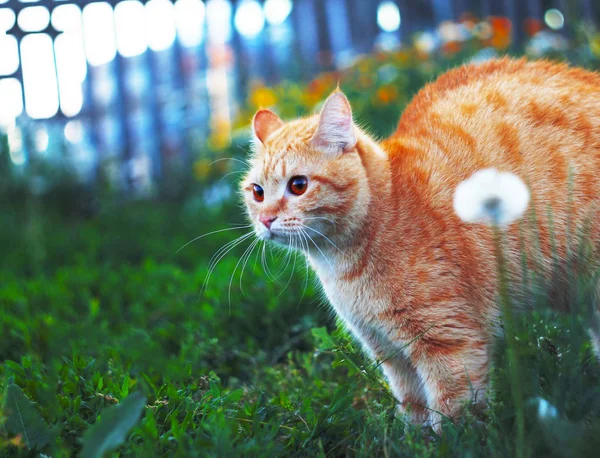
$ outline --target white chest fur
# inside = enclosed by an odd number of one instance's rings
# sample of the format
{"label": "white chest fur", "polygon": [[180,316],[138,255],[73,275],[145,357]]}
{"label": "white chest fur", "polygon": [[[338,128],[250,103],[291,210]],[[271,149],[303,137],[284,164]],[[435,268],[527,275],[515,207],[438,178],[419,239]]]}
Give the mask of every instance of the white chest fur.
{"label": "white chest fur", "polygon": [[389,326],[383,315],[385,311],[389,309],[389,301],[382,293],[383,288],[379,287],[374,279],[368,280],[361,278],[351,281],[340,281],[332,274],[330,266],[326,267],[316,263],[312,263],[330,303],[351,333],[360,340],[362,344],[372,357],[380,358],[392,351],[396,351],[400,343],[395,340],[390,332]]}

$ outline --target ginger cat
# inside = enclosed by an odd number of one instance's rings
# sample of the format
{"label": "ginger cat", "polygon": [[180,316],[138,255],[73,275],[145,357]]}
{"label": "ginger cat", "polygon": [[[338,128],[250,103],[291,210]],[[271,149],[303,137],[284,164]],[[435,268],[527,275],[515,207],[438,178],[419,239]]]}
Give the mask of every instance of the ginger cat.
{"label": "ginger cat", "polygon": [[[372,357],[385,362],[381,365],[402,411],[407,407],[413,421],[439,424],[440,415],[457,416],[463,401],[485,396],[493,339],[499,313],[496,301],[497,273],[490,227],[462,222],[453,211],[453,196],[458,184],[480,169],[491,167],[518,175],[530,186],[531,200],[536,209],[542,255],[551,266],[551,231],[545,207],[552,203],[554,231],[560,257],[565,260],[568,212],[577,227],[589,216],[600,195],[600,75],[560,64],[504,59],[454,68],[420,91],[404,112],[395,133],[380,143],[354,125],[349,102],[339,89],[331,94],[318,115],[285,123],[271,111],[259,110],[254,117],[255,153],[241,189],[257,236],[287,246],[302,247],[334,309]],[[518,262],[518,224],[508,227],[509,261]],[[597,224],[593,224],[593,241],[600,241]],[[569,203],[568,180],[572,180],[573,194]]]}

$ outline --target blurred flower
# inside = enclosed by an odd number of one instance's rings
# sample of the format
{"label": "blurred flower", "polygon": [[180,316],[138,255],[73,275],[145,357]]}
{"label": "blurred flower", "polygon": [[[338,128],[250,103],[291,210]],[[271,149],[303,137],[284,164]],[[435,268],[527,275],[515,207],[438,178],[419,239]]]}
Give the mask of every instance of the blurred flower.
{"label": "blurred flower", "polygon": [[556,418],[558,413],[557,408],[544,399],[539,397],[538,402],[538,416],[542,419]]}
{"label": "blurred flower", "polygon": [[460,23],[469,31],[471,31],[475,26],[477,22],[477,17],[472,13],[467,11],[461,14],[459,19],[459,23]]}
{"label": "blurred flower", "polygon": [[405,50],[400,50],[396,55],[397,59],[400,64],[404,65],[408,64],[411,58],[411,54],[409,51]]}
{"label": "blurred flower", "polygon": [[442,41],[447,42],[454,42],[467,40],[469,36],[469,32],[464,25],[455,23],[450,21],[443,21],[438,27],[437,32]]}
{"label": "blurred flower", "polygon": [[193,171],[194,175],[197,180],[201,181],[205,180],[208,176],[210,171],[210,161],[207,159],[200,159],[194,163],[193,167]]}
{"label": "blurred flower", "polygon": [[213,119],[213,128],[208,140],[208,143],[211,149],[219,150],[223,149],[227,147],[231,144],[231,132],[232,126],[228,119],[223,117]]}
{"label": "blurred flower", "polygon": [[383,104],[387,104],[397,99],[398,93],[397,89],[394,86],[388,85],[378,88],[376,95],[378,100]]}
{"label": "blurred flower", "polygon": [[596,33],[593,37],[590,42],[590,48],[592,52],[595,56],[600,57],[600,33]]}
{"label": "blurred flower", "polygon": [[510,35],[512,26],[510,19],[503,17],[496,17],[498,16],[489,18],[490,25],[495,34],[506,35]]}
{"label": "blurred flower", "polygon": [[538,33],[543,30],[543,24],[540,20],[532,18],[527,18],[524,22],[524,28],[528,36],[532,37],[536,35]]}
{"label": "blurred flower", "polygon": [[26,446],[26,445],[22,439],[22,437],[20,434],[9,440],[9,444],[17,448],[22,448]]}
{"label": "blurred flower", "polygon": [[490,17],[490,25],[493,31],[493,34],[490,40],[490,44],[497,49],[506,49],[510,45],[511,41],[511,30],[512,26],[511,22],[508,18],[502,17]]}
{"label": "blurred flower", "polygon": [[251,92],[250,99],[252,105],[256,108],[264,108],[273,106],[277,101],[276,95],[273,90],[262,86],[255,89]]}
{"label": "blurred flower", "polygon": [[463,221],[470,223],[484,222],[504,226],[508,225],[521,217],[527,208],[530,197],[530,193],[527,187],[520,178],[511,173],[503,172],[491,168],[478,171],[469,178],[458,185],[454,198],[454,210]]}
{"label": "blurred flower", "polygon": [[442,47],[442,51],[447,54],[453,54],[459,52],[461,49],[461,45],[459,42],[455,41],[451,41],[451,42],[444,43]]}
{"label": "blurred flower", "polygon": [[487,21],[482,21],[475,25],[472,31],[473,35],[477,38],[481,40],[487,40],[491,38],[493,34],[493,30],[491,25]]}
{"label": "blurred flower", "polygon": [[424,32],[416,36],[414,44],[416,50],[420,53],[427,55],[433,52],[437,48],[438,44],[433,34],[428,32]]}

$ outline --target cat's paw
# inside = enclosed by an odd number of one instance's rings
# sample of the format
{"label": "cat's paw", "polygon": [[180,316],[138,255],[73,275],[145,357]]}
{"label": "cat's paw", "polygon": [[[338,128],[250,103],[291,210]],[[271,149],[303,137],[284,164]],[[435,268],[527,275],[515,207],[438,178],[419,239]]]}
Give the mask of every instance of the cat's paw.
{"label": "cat's paw", "polygon": [[417,402],[413,402],[406,400],[396,405],[396,415],[401,416],[408,420],[411,423],[417,425],[426,425],[430,421],[430,417],[429,413],[428,408]]}

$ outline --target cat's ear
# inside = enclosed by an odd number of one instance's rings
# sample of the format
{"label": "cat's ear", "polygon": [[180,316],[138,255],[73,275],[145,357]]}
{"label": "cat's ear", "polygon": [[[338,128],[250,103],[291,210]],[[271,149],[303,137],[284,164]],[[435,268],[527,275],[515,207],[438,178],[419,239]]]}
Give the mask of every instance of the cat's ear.
{"label": "cat's ear", "polygon": [[352,150],[355,146],[357,142],[350,104],[345,95],[338,89],[331,94],[324,103],[317,128],[311,140],[312,144],[318,149],[328,153],[346,152]]}
{"label": "cat's ear", "polygon": [[283,126],[284,122],[274,113],[266,109],[258,110],[254,116],[252,125],[254,134],[259,141],[264,144],[267,139],[274,131]]}

